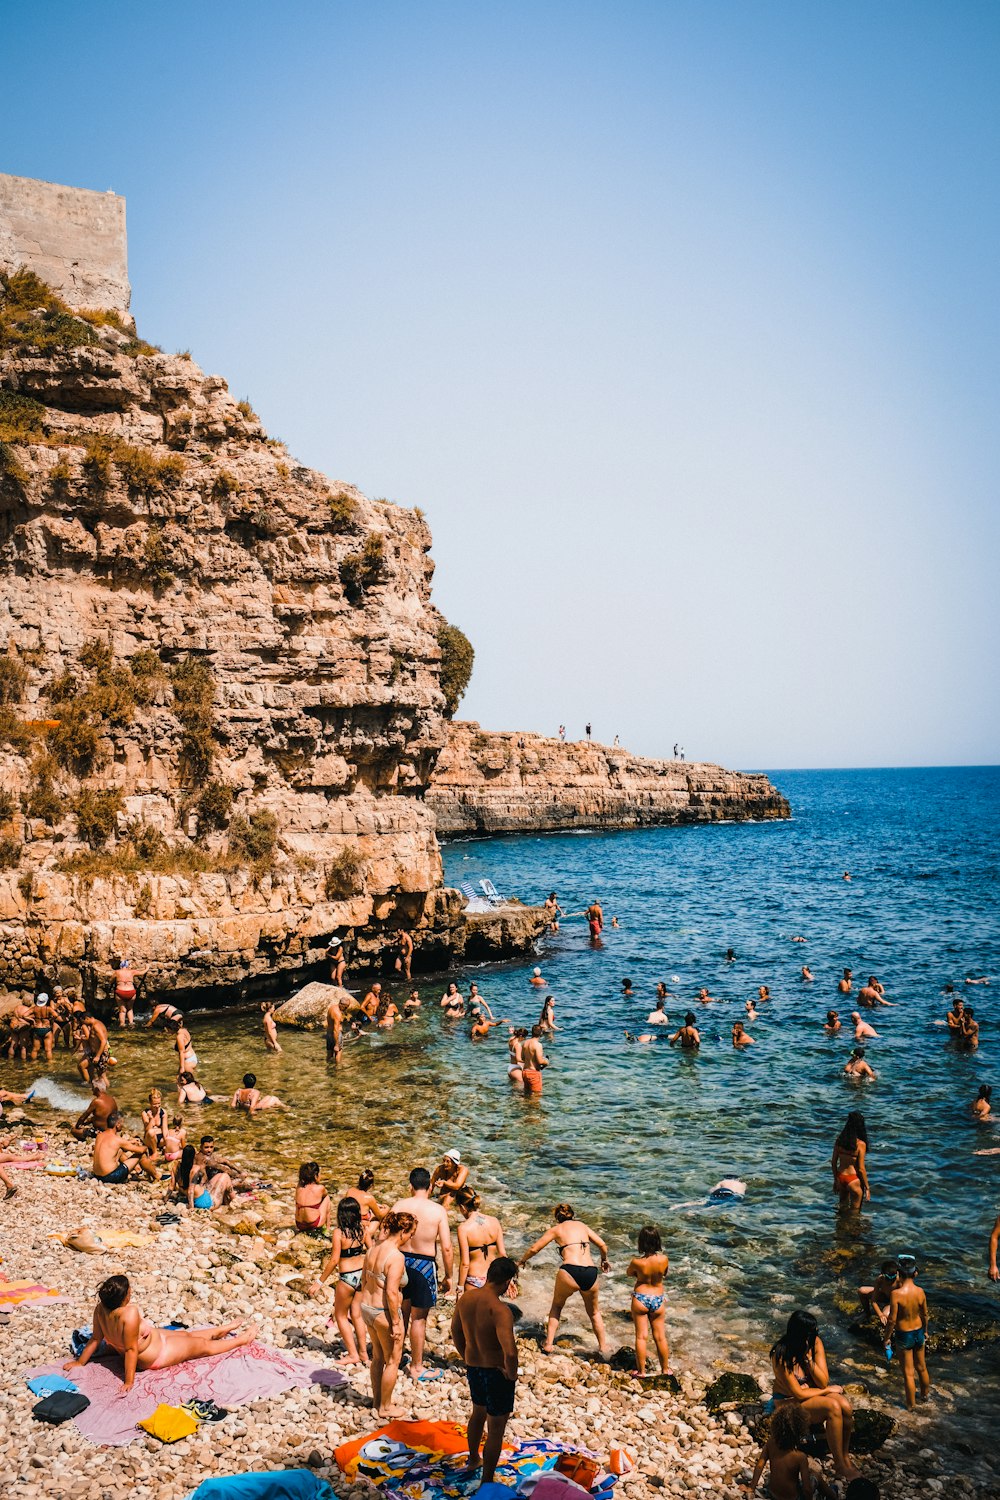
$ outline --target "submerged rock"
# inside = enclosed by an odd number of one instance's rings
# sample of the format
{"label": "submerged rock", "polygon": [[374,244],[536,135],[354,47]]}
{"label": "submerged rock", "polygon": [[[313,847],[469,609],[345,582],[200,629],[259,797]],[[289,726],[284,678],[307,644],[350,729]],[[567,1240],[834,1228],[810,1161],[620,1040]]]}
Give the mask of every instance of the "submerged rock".
{"label": "submerged rock", "polygon": [[881,1448],[895,1429],[896,1424],[895,1419],[885,1412],[871,1408],[855,1408],[854,1413],[855,1428],[852,1443],[852,1450],[859,1454],[870,1454]]}
{"label": "submerged rock", "polygon": [[[935,1292],[932,1299],[928,1347],[937,1355],[965,1349],[973,1345],[993,1342],[1000,1339],[1000,1309],[991,1299],[973,1294]],[[850,1331],[872,1348],[882,1351],[884,1344],[884,1334],[881,1326],[874,1317],[864,1316],[850,1323]]]}

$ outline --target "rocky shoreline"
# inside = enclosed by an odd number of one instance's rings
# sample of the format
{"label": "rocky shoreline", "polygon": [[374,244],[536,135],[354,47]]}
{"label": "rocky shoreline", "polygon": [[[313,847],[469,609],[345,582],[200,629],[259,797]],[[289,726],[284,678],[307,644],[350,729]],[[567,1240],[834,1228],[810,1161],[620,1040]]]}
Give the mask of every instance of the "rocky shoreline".
{"label": "rocky shoreline", "polygon": [[430,778],[425,801],[433,812],[439,837],[548,832],[577,829],[627,829],[726,821],[767,821],[791,817],[790,805],[764,774],[730,771],[713,764],[643,758],[621,748],[584,741],[567,742],[530,733],[485,731],[475,722],[452,722]]}
{"label": "rocky shoreline", "polygon": [[[38,1171],[19,1171],[19,1198],[3,1206],[3,1273],[10,1279],[29,1277],[59,1288],[65,1301],[16,1307],[1,1319],[4,1355],[0,1457],[9,1500],[38,1500],[53,1495],[74,1500],[180,1500],[208,1475],[307,1465],[328,1478],[339,1496],[356,1500],[369,1493],[365,1484],[348,1485],[332,1460],[337,1444],[374,1427],[365,1372],[347,1370],[349,1386],[333,1393],[315,1385],[235,1410],[224,1420],[166,1448],[145,1434],[126,1448],[108,1450],[86,1442],[71,1423],[52,1429],[32,1420],[24,1369],[66,1358],[71,1330],[91,1320],[96,1285],[116,1269],[132,1279],[137,1304],[153,1321],[222,1322],[241,1316],[254,1319],[266,1344],[337,1358],[331,1335],[332,1296],[313,1301],[305,1291],[324,1252],[320,1243],[292,1232],[292,1189],[258,1193],[217,1217],[175,1208],[181,1222],[164,1228],[155,1218],[165,1207],[165,1188],[141,1183],[110,1190],[89,1179],[55,1178]],[[735,1500],[753,1465],[757,1448],[740,1410],[707,1410],[703,1373],[680,1370],[677,1393],[631,1379],[623,1356],[610,1367],[593,1362],[592,1339],[573,1316],[564,1323],[563,1352],[550,1359],[538,1355],[537,1326],[523,1317],[519,1326],[521,1375],[512,1434],[554,1437],[604,1453],[623,1444],[637,1452],[638,1467],[617,1484],[622,1500],[636,1500],[652,1487],[679,1497],[700,1493]],[[893,1406],[898,1425],[886,1448],[862,1463],[888,1500],[908,1500],[945,1492],[979,1500],[997,1495],[997,1478],[980,1458],[964,1460],[956,1474],[956,1454],[936,1450],[933,1413],[908,1418]],[[465,1420],[468,1390],[447,1336],[451,1306],[446,1302],[430,1323],[431,1362],[443,1368],[442,1379],[427,1386],[400,1379],[398,1403],[415,1417]],[[150,1246],[84,1256],[49,1236],[83,1226],[129,1230],[156,1238]],[[51,1155],[79,1167],[89,1165],[89,1152],[45,1123]],[[549,1274],[540,1270],[524,1277],[542,1283]]]}

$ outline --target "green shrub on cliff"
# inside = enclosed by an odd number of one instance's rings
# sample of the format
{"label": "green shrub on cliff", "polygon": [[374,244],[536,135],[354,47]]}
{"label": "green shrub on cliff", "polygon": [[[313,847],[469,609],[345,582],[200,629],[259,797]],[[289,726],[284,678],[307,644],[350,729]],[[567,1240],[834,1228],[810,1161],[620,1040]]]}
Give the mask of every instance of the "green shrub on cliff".
{"label": "green shrub on cliff", "polygon": [[78,836],[94,850],[105,846],[117,827],[117,816],[124,806],[123,796],[119,787],[99,790],[85,789],[78,794],[72,804],[77,823]]}
{"label": "green shrub on cliff", "polygon": [[0,273],[0,353],[23,348],[35,348],[45,353],[96,344],[99,340],[92,326],[72,312],[64,301],[33,272],[23,268],[10,273]]}
{"label": "green shrub on cliff", "polygon": [[17,803],[12,793],[5,789],[0,789],[0,825],[9,822],[12,818],[17,808]]}
{"label": "green shrub on cliff", "polygon": [[187,470],[183,458],[177,454],[168,454],[160,459],[148,449],[129,444],[122,439],[104,434],[90,436],[85,445],[83,464],[84,474],[96,488],[103,490],[111,485],[116,467],[130,491],[139,494],[159,491],[177,483]]}
{"label": "green shrub on cliff", "polygon": [[14,868],[19,864],[23,849],[23,845],[19,840],[9,834],[0,838],[0,871]]}
{"label": "green shrub on cliff", "polygon": [[59,708],[59,717],[53,728],[47,730],[46,737],[51,754],[62,768],[77,776],[84,776],[97,766],[101,760],[100,727],[91,714],[89,706],[82,701],[72,700]]}
{"label": "green shrub on cliff", "polygon": [[0,744],[4,745],[19,754],[25,754],[30,748],[32,741],[31,732],[25,724],[9,706],[0,703]]}
{"label": "green shrub on cliff", "polygon": [[232,787],[218,780],[212,780],[205,784],[196,801],[196,809],[200,831],[224,828],[229,819],[234,798]]}
{"label": "green shrub on cliff", "polygon": [[59,767],[52,756],[43,752],[35,756],[32,765],[32,775],[24,801],[24,810],[28,817],[41,820],[50,826],[56,826],[62,819],[64,810],[62,798],[55,791],[55,775]]}
{"label": "green shrub on cliff", "polygon": [[10,704],[21,703],[28,680],[28,669],[16,654],[10,651],[0,657],[0,704]]}
{"label": "green shrub on cliff", "polygon": [[332,526],[338,530],[345,530],[352,525],[356,517],[357,507],[355,499],[346,492],[330,493],[326,498]]}
{"label": "green shrub on cliff", "polygon": [[327,899],[332,901],[345,899],[360,893],[363,888],[365,861],[357,849],[352,846],[345,846],[327,867],[324,884],[324,888]]}
{"label": "green shrub on cliff", "polygon": [[437,631],[437,640],[441,652],[440,685],[445,698],[445,713],[448,718],[453,717],[471,678],[474,662],[474,649],[461,629],[443,620]]}
{"label": "green shrub on cliff", "polygon": [[15,443],[29,443],[41,440],[44,436],[45,407],[33,398],[7,391],[0,391],[0,440]]}
{"label": "green shrub on cliff", "polygon": [[373,532],[368,534],[360,550],[346,556],[340,564],[339,573],[344,592],[349,602],[356,606],[362,603],[366,593],[379,582],[384,573],[385,559],[384,539],[381,533]]}

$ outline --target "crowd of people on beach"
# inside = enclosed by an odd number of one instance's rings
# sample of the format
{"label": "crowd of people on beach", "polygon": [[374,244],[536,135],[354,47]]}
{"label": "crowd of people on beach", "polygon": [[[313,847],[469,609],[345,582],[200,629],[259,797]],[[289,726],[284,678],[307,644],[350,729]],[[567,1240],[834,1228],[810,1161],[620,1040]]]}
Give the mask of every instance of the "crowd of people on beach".
{"label": "crowd of people on beach", "polygon": [[[604,1361],[613,1355],[601,1309],[600,1278],[611,1270],[607,1243],[567,1202],[554,1205],[551,1224],[515,1258],[509,1255],[502,1221],[482,1202],[458,1147],[448,1149],[433,1170],[418,1165],[409,1174],[409,1194],[380,1204],[370,1168],[334,1203],[315,1160],[300,1166],[294,1204],[294,1229],[324,1242],[325,1256],[309,1289],[318,1298],[334,1282],[333,1316],[344,1347],[343,1364],[369,1366],[374,1410],[383,1421],[400,1413],[394,1397],[409,1342],[409,1379],[432,1383],[441,1373],[425,1362],[427,1318],[439,1299],[454,1290],[453,1343],[468,1367],[473,1413],[469,1428],[470,1466],[491,1479],[514,1402],[518,1353],[509,1299],[516,1296],[518,1271],[550,1247],[560,1256],[539,1351],[552,1356],[563,1310],[578,1295]],[[184,1108],[212,1101],[252,1115],[288,1107],[279,1097],[261,1092],[249,1070],[231,1097],[212,1096],[198,1078],[199,1058],[183,1013],[168,1001],[153,1006],[144,1026],[167,1033],[176,1073],[176,1107],[166,1108],[161,1089],[151,1089],[137,1129],[129,1132],[111,1086],[115,1060],[107,1023],[90,1012],[78,993],[54,986],[9,1013],[5,1048],[8,1059],[52,1066],[57,1046],[68,1051],[93,1097],[70,1129],[78,1141],[93,1141],[92,1176],[112,1188],[138,1178],[163,1183],[174,1200],[192,1211],[222,1211],[254,1183],[238,1163],[218,1156],[211,1133],[189,1143]],[[851,1452],[853,1421],[850,1399],[831,1377],[815,1317],[798,1310],[771,1350],[774,1417],[753,1485],[769,1463],[774,1500],[792,1499],[794,1473],[803,1479],[802,1443],[808,1427],[822,1427],[837,1475],[861,1483]],[[86,1363],[102,1337],[124,1356],[127,1388],[137,1372],[237,1347],[254,1335],[238,1324],[192,1335],[155,1330],[132,1305],[127,1278],[119,1276],[102,1283],[92,1339],[74,1363]],[[929,1312],[912,1254],[884,1261],[872,1287],[859,1288],[863,1308],[878,1322],[888,1358],[898,1355],[907,1407],[931,1394],[925,1351]],[[515,1092],[537,1100],[550,1059],[544,1048],[558,1034],[554,1000],[540,966],[534,966],[527,985],[542,997],[538,1020],[529,1029],[496,1016],[474,981],[466,995],[450,981],[436,1006],[446,1023],[467,1023],[470,1041],[486,1041],[495,1028],[507,1027],[507,1076]],[[346,1047],[366,1034],[404,1025],[422,1012],[424,1002],[412,982],[413,939],[401,933],[391,958],[408,989],[401,1008],[377,979],[349,998],[344,990],[331,996],[325,1014],[325,1043],[330,1062],[340,1064]],[[665,1282],[670,1267],[659,1226],[643,1225],[627,1268],[637,1379],[645,1379],[651,1344],[662,1375],[670,1373]],[[832,1189],[845,1213],[870,1200],[865,1116],[852,1109],[832,1148]],[[853,973],[845,967],[835,989],[860,1007],[850,1013],[854,1047],[843,1071],[861,1084],[876,1080],[862,1044],[879,1034],[861,1012],[894,1005],[874,974],[855,992]],[[662,1039],[690,1054],[703,1046],[697,1010],[690,1008],[672,1033],[667,1005],[677,998],[660,982],[643,1031],[625,1031],[627,1041],[649,1046]],[[946,1027],[956,1049],[975,1051],[980,1035],[973,1008],[948,985]],[[134,1028],[139,979],[125,958],[116,967],[111,1011],[120,1028]],[[747,1031],[772,1001],[763,983],[730,1029],[734,1049],[752,1047],[756,1039]],[[281,1053],[273,1002],[261,1005],[264,1048]],[[331,981],[341,987],[348,967],[343,943],[334,939],[328,952]],[[596,899],[583,912],[593,946],[601,945],[605,915]],[[18,1190],[5,1168],[21,1159],[0,1142],[0,1178],[10,1198]],[[971,1106],[976,1119],[991,1119],[991,1088],[983,1084]],[[989,1242],[989,1276],[998,1280],[999,1214]],[[845,1030],[838,1008],[828,1008],[822,1030],[833,1038]],[[565,916],[553,891],[545,902],[553,931]],[[0,1092],[0,1106],[30,1102],[31,1092]],[[692,1000],[700,1009],[719,1003],[703,986]],[[803,986],[817,983],[809,965],[801,966]],[[624,999],[638,999],[628,978],[620,984]]]}

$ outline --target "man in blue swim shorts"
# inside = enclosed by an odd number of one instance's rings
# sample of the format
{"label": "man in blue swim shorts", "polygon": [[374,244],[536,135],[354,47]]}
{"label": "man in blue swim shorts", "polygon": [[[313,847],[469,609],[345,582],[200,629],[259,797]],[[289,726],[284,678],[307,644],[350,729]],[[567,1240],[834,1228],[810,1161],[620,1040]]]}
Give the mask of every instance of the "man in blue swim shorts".
{"label": "man in blue swim shorts", "polygon": [[[496,1257],[489,1265],[485,1287],[478,1288],[469,1286],[457,1301],[452,1323],[452,1339],[461,1358],[465,1361],[473,1411],[467,1427],[469,1460],[463,1477],[471,1477],[482,1466],[482,1484],[492,1483],[501,1453],[505,1429],[514,1407],[518,1362],[512,1308],[502,1300],[516,1278],[517,1263],[508,1257]],[[485,1429],[486,1439],[481,1461],[479,1452]]]}
{"label": "man in blue swim shorts", "polygon": [[431,1177],[427,1169],[420,1167],[410,1173],[411,1196],[394,1204],[393,1211],[410,1213],[417,1219],[417,1227],[404,1254],[406,1277],[403,1293],[403,1316],[409,1330],[412,1361],[409,1374],[413,1380],[426,1382],[441,1379],[441,1370],[426,1370],[423,1363],[427,1314],[436,1305],[438,1293],[437,1254],[440,1245],[445,1273],[439,1289],[444,1294],[450,1290],[453,1264],[453,1251],[450,1226],[446,1210],[429,1197]]}

